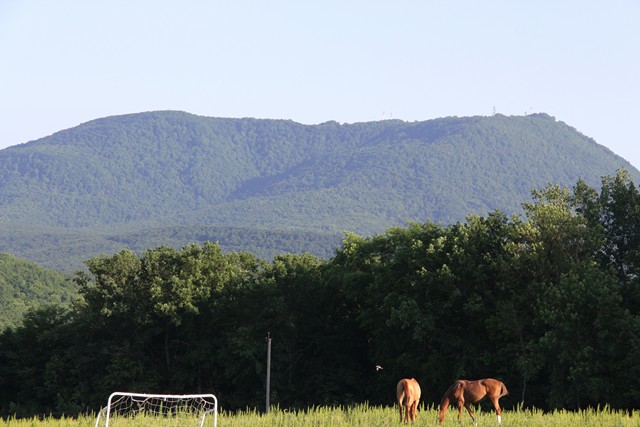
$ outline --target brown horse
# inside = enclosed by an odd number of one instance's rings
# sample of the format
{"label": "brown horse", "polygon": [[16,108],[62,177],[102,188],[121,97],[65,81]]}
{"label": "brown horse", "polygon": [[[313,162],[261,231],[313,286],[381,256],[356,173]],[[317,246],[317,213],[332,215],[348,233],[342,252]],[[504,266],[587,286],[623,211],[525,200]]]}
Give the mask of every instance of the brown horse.
{"label": "brown horse", "polygon": [[455,404],[458,408],[458,421],[460,421],[463,406],[466,408],[474,423],[477,423],[475,416],[471,409],[470,405],[475,404],[487,397],[491,400],[497,414],[498,424],[501,424],[501,410],[498,400],[509,393],[503,382],[494,379],[488,378],[474,381],[462,380],[458,380],[451,385],[444,395],[441,401],[438,419],[441,425],[443,421],[449,404]]}
{"label": "brown horse", "polygon": [[400,380],[397,384],[396,391],[396,395],[400,413],[400,422],[403,422],[403,405],[406,409],[404,419],[404,423],[407,424],[410,418],[413,423],[417,417],[417,408],[421,395],[421,390],[417,381],[413,378],[409,379],[405,378]]}

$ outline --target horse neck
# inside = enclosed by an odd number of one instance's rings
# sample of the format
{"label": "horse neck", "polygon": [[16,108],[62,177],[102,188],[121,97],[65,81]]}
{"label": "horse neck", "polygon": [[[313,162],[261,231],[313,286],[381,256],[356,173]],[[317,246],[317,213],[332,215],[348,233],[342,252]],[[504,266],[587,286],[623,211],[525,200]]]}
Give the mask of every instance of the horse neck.
{"label": "horse neck", "polygon": [[450,403],[450,400],[448,394],[447,394],[442,398],[440,406],[440,414],[442,414],[446,413],[446,411]]}
{"label": "horse neck", "polygon": [[441,424],[443,423],[450,401],[448,396],[446,393],[445,396],[442,398],[440,406],[440,410],[438,414],[438,423]]}

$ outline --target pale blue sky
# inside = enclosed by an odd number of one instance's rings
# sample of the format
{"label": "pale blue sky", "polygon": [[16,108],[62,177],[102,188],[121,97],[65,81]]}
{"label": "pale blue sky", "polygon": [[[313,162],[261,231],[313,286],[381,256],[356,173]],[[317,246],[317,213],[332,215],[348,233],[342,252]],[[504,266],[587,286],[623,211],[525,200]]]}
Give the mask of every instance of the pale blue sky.
{"label": "pale blue sky", "polygon": [[419,121],[448,116],[492,115],[493,109],[508,116],[543,111],[570,125],[640,167],[640,24],[640,0],[601,1],[547,0],[528,1],[328,0],[319,1],[291,0],[176,1],[150,0],[0,0],[0,148],[27,142],[99,117],[154,110],[181,110],[204,116],[289,119],[310,125],[332,120],[344,123],[380,120],[391,117],[408,121]]}

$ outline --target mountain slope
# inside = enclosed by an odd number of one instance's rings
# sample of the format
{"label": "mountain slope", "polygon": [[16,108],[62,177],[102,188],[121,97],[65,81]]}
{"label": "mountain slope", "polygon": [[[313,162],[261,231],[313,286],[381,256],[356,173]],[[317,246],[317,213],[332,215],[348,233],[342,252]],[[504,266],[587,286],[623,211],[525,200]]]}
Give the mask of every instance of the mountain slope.
{"label": "mountain slope", "polygon": [[0,313],[0,331],[9,326],[16,326],[22,319],[25,312],[45,304],[70,303],[77,295],[76,286],[58,273],[46,270],[32,262],[26,261],[7,254],[0,253]]}
{"label": "mountain slope", "polygon": [[505,212],[520,212],[521,203],[529,200],[530,190],[554,183],[571,186],[580,178],[597,187],[603,175],[613,175],[618,168],[628,168],[637,183],[640,173],[623,159],[567,125],[547,115],[448,118],[409,123],[396,120],[369,123],[304,125],[282,120],[232,119],[201,117],[182,112],[166,111],[117,116],[95,120],[41,139],[0,151],[0,251],[30,255],[20,247],[21,230],[33,231],[42,227],[55,235],[74,233],[93,236],[102,242],[86,252],[86,259],[100,247],[108,252],[120,244],[118,235],[165,229],[176,227],[234,227],[257,237],[265,230],[299,234],[293,240],[298,241],[311,230],[327,242],[336,242],[336,235],[345,229],[362,234],[376,233],[407,220],[453,222],[463,220],[468,213],[484,214],[497,208]]}

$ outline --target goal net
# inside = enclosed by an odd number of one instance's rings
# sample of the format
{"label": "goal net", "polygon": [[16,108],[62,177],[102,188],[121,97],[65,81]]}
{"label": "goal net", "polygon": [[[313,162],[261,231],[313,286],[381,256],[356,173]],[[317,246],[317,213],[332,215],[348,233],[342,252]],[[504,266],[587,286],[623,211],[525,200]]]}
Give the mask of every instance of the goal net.
{"label": "goal net", "polygon": [[95,427],[217,427],[217,398],[212,394],[177,395],[132,393],[126,392],[114,392],[109,397],[107,405],[99,411],[96,420]]}

